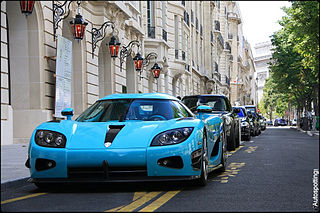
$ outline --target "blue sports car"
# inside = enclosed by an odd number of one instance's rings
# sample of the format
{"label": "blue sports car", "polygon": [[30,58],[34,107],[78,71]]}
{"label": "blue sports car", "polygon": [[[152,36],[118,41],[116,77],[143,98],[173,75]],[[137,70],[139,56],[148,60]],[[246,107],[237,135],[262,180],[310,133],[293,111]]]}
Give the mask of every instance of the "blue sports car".
{"label": "blue sports car", "polygon": [[68,119],[59,121],[52,121],[41,124],[34,130],[30,142],[26,164],[30,171],[31,177],[29,181],[40,187],[48,187],[51,183],[64,182],[103,182],[173,180],[192,180],[200,185],[206,185],[208,172],[218,168],[225,169],[227,156],[226,151],[226,139],[222,119],[217,116],[208,116],[201,112],[212,109],[207,106],[198,106],[198,118],[178,99],[170,95],[159,93],[147,93],[143,94],[113,94],[100,99],[82,113],[76,120],[72,120],[73,112],[71,108],[66,109],[61,112]]}

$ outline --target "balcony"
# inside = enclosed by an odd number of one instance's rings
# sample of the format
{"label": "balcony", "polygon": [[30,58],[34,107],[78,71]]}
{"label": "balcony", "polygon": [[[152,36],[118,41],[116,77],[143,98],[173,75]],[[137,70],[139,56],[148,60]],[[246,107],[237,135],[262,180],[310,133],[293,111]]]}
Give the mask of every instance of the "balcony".
{"label": "balcony", "polygon": [[200,29],[199,28],[199,22],[197,16],[196,18],[196,30]]}
{"label": "balcony", "polygon": [[215,61],[215,72],[219,72],[219,67],[217,63]]}
{"label": "balcony", "polygon": [[215,29],[215,30],[220,31],[220,22],[216,20],[214,21]]}
{"label": "balcony", "polygon": [[162,36],[163,40],[167,41],[167,34],[166,30],[162,29]]}
{"label": "balcony", "polygon": [[148,27],[148,37],[151,38],[155,38],[155,27],[149,26]]}
{"label": "balcony", "polygon": [[230,42],[225,42],[225,49],[229,50],[230,54],[231,52],[231,47],[229,43]]}
{"label": "balcony", "polygon": [[187,11],[184,11],[184,20],[188,26],[190,26],[189,19],[189,15]]}
{"label": "balcony", "polygon": [[185,71],[186,69],[189,73],[190,69],[190,65],[189,64],[185,64]]}
{"label": "balcony", "polygon": [[221,34],[219,34],[218,37],[218,39],[222,47],[224,47],[224,40]]}
{"label": "balcony", "polygon": [[178,49],[175,49],[175,59],[178,59],[179,57],[178,53],[179,53]]}

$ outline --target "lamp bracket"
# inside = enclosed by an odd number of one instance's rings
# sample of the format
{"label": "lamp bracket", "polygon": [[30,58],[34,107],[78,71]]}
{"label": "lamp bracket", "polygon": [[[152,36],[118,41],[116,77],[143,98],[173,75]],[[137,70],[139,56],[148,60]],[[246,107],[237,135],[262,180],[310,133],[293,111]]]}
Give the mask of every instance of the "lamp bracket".
{"label": "lamp bracket", "polygon": [[93,57],[96,46],[97,42],[101,41],[106,35],[106,29],[109,25],[112,29],[112,34],[114,34],[114,30],[115,26],[114,22],[108,21],[106,21],[99,29],[92,27],[91,34],[92,32],[92,55]]}
{"label": "lamp bracket", "polygon": [[153,52],[152,52],[148,54],[143,61],[143,66],[148,66],[152,57],[154,57],[157,62],[157,57],[158,57],[157,53]]}
{"label": "lamp bracket", "polygon": [[138,53],[140,48],[140,42],[138,40],[134,40],[130,42],[127,46],[123,46],[120,52],[120,71],[122,71],[122,65],[124,61],[124,57],[125,58],[131,54],[132,52],[132,46],[135,45],[138,47]]}
{"label": "lamp bracket", "polygon": [[[52,2],[53,6],[53,19],[54,37],[54,41],[56,37],[56,30],[58,29],[58,25],[60,21],[68,17],[70,13],[70,6],[73,1],[66,1],[61,5],[55,4],[53,0]],[[66,12],[67,10],[68,8],[68,12]]]}

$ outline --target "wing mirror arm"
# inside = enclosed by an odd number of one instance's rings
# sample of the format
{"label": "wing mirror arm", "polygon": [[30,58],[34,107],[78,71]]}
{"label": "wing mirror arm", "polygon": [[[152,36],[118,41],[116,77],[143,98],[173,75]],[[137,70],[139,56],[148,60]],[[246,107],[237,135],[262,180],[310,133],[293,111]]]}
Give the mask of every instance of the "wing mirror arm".
{"label": "wing mirror arm", "polygon": [[73,120],[71,119],[74,114],[73,109],[74,108],[67,108],[63,110],[62,111],[61,113],[62,115],[67,117],[67,120]]}

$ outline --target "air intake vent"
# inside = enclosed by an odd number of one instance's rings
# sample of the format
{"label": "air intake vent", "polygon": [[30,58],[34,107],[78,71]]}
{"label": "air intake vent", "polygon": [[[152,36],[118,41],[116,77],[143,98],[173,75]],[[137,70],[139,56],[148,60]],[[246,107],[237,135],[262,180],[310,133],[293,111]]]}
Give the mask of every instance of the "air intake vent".
{"label": "air intake vent", "polygon": [[106,135],[105,142],[106,143],[112,143],[114,139],[116,136],[124,126],[125,125],[111,125],[110,124],[109,129]]}

